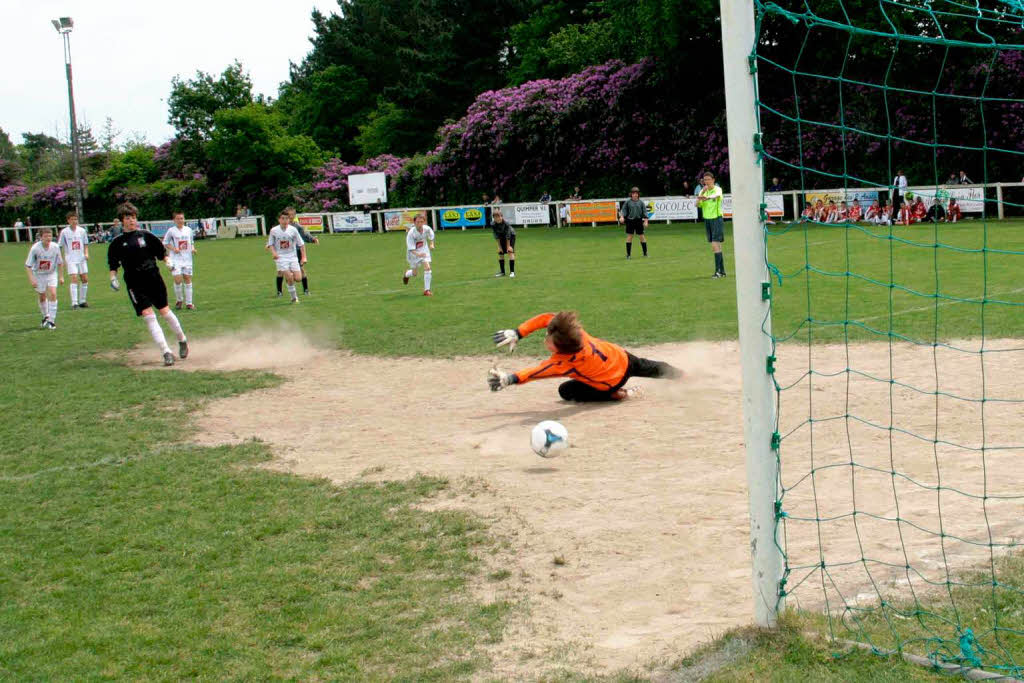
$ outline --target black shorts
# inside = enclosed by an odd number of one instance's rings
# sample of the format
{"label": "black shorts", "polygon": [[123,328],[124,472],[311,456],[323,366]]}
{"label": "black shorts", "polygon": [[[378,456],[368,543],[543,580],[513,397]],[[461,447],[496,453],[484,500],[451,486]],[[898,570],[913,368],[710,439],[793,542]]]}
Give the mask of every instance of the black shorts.
{"label": "black shorts", "polygon": [[599,389],[578,380],[570,380],[562,383],[558,389],[560,397],[566,401],[589,402],[603,402],[617,400],[614,395],[618,389],[622,388],[631,377],[666,378],[670,379],[677,378],[682,375],[681,371],[665,362],[651,360],[635,356],[627,351],[628,364],[627,369],[622,378],[615,386],[607,390]]}
{"label": "black shorts", "polygon": [[631,235],[635,234],[638,235],[644,235],[645,230],[643,222],[643,219],[625,219],[625,230],[626,234]]}
{"label": "black shorts", "polygon": [[128,294],[137,316],[141,316],[144,309],[152,307],[158,310],[168,306],[167,290],[159,271],[153,271],[140,274],[134,274],[131,279],[125,278],[125,283]]}
{"label": "black shorts", "polygon": [[705,219],[705,224],[707,239],[708,242],[713,242],[724,243],[724,225],[722,216],[711,219]]}
{"label": "black shorts", "polygon": [[513,232],[512,235],[496,237],[499,244],[500,253],[507,253],[510,249],[514,251],[516,240],[516,236]]}

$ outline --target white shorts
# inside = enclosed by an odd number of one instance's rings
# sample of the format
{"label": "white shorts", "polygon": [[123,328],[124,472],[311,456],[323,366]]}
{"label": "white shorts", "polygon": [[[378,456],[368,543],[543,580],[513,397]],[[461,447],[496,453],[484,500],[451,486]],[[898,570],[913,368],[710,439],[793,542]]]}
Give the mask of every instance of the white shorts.
{"label": "white shorts", "polygon": [[48,273],[33,273],[37,283],[35,288],[36,292],[41,294],[46,292],[48,288],[56,288],[58,284],[58,275],[55,271]]}
{"label": "white shorts", "polygon": [[424,263],[431,263],[431,258],[428,250],[427,255],[424,259],[417,256],[411,251],[407,251],[407,261],[412,269],[417,269]]}
{"label": "white shorts", "polygon": [[69,275],[88,274],[88,266],[87,261],[84,260],[79,262],[67,262],[67,271]]}
{"label": "white shorts", "polygon": [[297,258],[293,256],[289,257],[279,257],[275,261],[277,271],[280,272],[290,271],[296,273],[301,273],[301,267]]}
{"label": "white shorts", "polygon": [[193,273],[193,267],[190,263],[189,265],[177,264],[172,263],[171,269],[172,275],[177,276],[182,275],[186,275],[191,276]]}

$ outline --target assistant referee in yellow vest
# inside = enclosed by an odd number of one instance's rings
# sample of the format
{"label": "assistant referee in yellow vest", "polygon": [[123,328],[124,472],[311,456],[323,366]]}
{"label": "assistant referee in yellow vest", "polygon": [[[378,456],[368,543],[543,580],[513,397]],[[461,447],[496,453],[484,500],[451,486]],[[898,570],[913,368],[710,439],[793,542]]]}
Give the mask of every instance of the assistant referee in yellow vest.
{"label": "assistant referee in yellow vest", "polygon": [[724,240],[724,231],[722,211],[723,190],[715,183],[713,173],[705,172],[702,178],[703,188],[697,197],[698,204],[701,209],[705,224],[707,239],[711,245],[714,257],[715,269],[712,279],[717,279],[726,277],[722,247]]}

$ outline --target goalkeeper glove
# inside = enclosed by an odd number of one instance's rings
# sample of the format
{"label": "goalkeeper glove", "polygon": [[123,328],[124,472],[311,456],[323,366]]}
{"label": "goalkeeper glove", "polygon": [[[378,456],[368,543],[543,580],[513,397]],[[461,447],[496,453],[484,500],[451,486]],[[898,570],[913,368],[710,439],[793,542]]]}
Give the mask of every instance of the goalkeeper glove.
{"label": "goalkeeper glove", "polygon": [[110,286],[113,291],[119,291],[120,287],[120,284],[116,276],[110,279]]}
{"label": "goalkeeper glove", "polygon": [[493,335],[493,341],[498,347],[507,345],[510,353],[513,352],[520,337],[518,331],[515,329],[506,329],[497,331]]}
{"label": "goalkeeper glove", "polygon": [[496,368],[491,368],[488,372],[487,381],[491,391],[498,391],[510,385],[516,383],[516,376],[512,373],[506,373]]}

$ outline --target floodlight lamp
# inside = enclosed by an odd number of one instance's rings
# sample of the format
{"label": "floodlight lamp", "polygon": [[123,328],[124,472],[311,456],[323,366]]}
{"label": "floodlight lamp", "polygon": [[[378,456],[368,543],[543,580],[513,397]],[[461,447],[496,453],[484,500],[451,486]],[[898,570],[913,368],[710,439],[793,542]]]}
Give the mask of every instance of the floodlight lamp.
{"label": "floodlight lamp", "polygon": [[62,28],[69,30],[73,28],[74,24],[73,19],[69,17],[61,17],[59,20]]}

